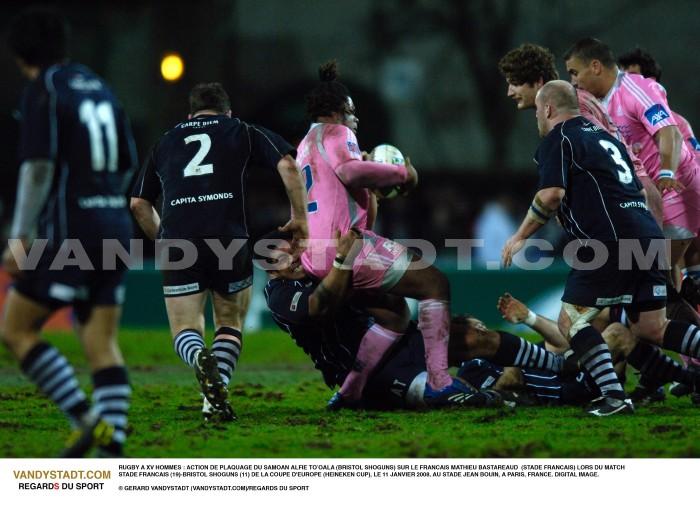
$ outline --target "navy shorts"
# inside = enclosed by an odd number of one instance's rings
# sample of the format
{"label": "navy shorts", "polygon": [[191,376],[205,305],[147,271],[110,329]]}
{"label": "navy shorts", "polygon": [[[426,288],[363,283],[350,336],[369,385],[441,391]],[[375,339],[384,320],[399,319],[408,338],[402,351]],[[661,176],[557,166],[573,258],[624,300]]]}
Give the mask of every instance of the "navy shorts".
{"label": "navy shorts", "polygon": [[[185,268],[161,269],[163,274],[163,289],[165,297],[173,297],[190,295],[207,290],[212,290],[223,295],[233,294],[251,286],[253,281],[253,265],[250,247],[247,239],[223,238],[198,238],[185,241],[192,244],[196,253],[195,263]],[[212,241],[219,244],[224,249],[231,247],[239,250],[233,258],[226,260],[222,266],[219,257],[208,243]],[[167,249],[168,258],[173,264],[184,259],[186,253],[181,249],[173,247]],[[172,240],[174,244],[180,241]],[[237,244],[231,245],[234,240]],[[225,259],[226,255],[220,254]]]}
{"label": "navy shorts", "polygon": [[[632,258],[628,268],[623,268],[625,257],[631,258],[618,243],[605,243],[609,254],[606,262],[596,270],[572,269],[567,279],[562,301],[574,305],[600,308],[615,305],[629,305],[632,310],[639,312],[661,309],[666,306],[666,274],[660,269],[659,258],[655,257],[651,265],[645,267],[639,264],[636,258]],[[579,261],[587,263],[593,259],[594,253],[590,247],[581,247],[578,252]],[[642,252],[648,253],[651,241],[660,239],[639,239]],[[621,248],[623,258],[621,263]]]}
{"label": "navy shorts", "polygon": [[378,409],[407,408],[406,397],[409,387],[415,378],[421,373],[426,371],[425,354],[422,335],[412,320],[405,335],[397,345],[392,349],[384,362],[369,379],[364,391],[363,397],[368,407]]}
{"label": "navy shorts", "polygon": [[117,260],[112,268],[107,269],[103,263],[103,250],[101,246],[84,246],[91,269],[86,269],[76,265],[61,266],[62,260],[55,261],[59,251],[54,249],[45,250],[35,269],[24,271],[21,277],[16,280],[14,287],[19,293],[54,311],[66,306],[73,306],[77,319],[81,322],[87,321],[92,307],[121,305],[124,301],[125,289],[125,279],[127,268],[121,261]]}

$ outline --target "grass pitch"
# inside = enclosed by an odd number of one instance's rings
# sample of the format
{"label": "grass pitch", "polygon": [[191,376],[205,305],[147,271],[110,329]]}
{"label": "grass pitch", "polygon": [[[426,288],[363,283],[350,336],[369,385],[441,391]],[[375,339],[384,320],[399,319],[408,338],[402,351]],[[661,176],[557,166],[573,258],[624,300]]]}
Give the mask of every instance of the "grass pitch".
{"label": "grass pitch", "polygon": [[[231,384],[232,402],[240,420],[232,424],[204,425],[201,420],[201,402],[193,372],[175,357],[167,330],[123,330],[121,334],[122,348],[129,365],[134,394],[130,414],[129,457],[430,457],[700,457],[700,408],[692,406],[688,398],[668,398],[664,404],[639,408],[635,415],[602,419],[588,417],[578,408],[523,407],[516,410],[470,409],[424,412],[325,412],[324,405],[331,394],[308,359],[287,336],[275,330],[246,335],[241,363]],[[63,415],[27,382],[4,349],[0,353],[0,457],[52,457],[59,452],[70,429]],[[64,352],[78,370],[81,383],[88,386],[89,378],[79,345],[71,334],[51,334],[47,338]]]}

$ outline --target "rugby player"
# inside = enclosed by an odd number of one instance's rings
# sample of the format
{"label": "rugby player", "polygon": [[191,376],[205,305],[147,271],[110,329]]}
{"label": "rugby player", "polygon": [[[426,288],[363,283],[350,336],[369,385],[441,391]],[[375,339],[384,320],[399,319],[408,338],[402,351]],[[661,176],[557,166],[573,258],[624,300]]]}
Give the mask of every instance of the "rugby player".
{"label": "rugby player", "polygon": [[[623,54],[618,57],[617,62],[622,71],[632,74],[639,74],[646,78],[652,79],[658,83],[661,91],[666,95],[666,89],[660,84],[661,76],[661,67],[651,54],[640,48],[635,49]],[[700,279],[700,240],[696,237],[690,245],[684,257],[685,266],[682,273],[685,277],[680,293],[690,302],[698,306],[698,291],[697,284]],[[695,154],[696,161],[700,160],[700,143],[696,138],[691,125],[686,119],[675,111],[670,111],[677,124],[678,128],[689,150]],[[695,370],[700,371],[700,360],[681,355],[685,364]],[[674,385],[671,389],[671,393],[688,391],[686,387]]]}
{"label": "rugby player", "polygon": [[[265,289],[266,300],[275,321],[312,359],[330,388],[342,384],[355,365],[358,348],[367,329],[377,325],[401,330],[405,335],[396,343],[370,376],[359,402],[355,402],[351,407],[368,406],[378,408],[398,407],[417,408],[422,406],[439,407],[447,405],[481,405],[494,403],[493,396],[470,388],[462,392],[455,392],[451,403],[424,402],[427,374],[424,347],[421,333],[415,322],[409,321],[409,313],[401,321],[384,311],[366,307],[363,292],[352,293],[352,270],[335,265],[321,281],[307,275],[297,261],[281,259],[288,255],[290,235],[276,234],[268,235],[265,239],[278,239],[278,245],[265,256],[257,256],[267,262],[265,267],[270,277]],[[488,330],[479,320],[467,317],[454,318],[449,343],[448,362],[450,366],[458,366],[466,360],[481,357],[503,366],[515,366],[557,372],[562,370],[564,358],[509,333]],[[352,229],[338,239],[337,252],[346,256],[348,264],[354,261],[357,251],[352,252],[352,242],[360,238],[360,231]]]}
{"label": "rugby player", "polygon": [[[659,268],[659,256],[664,250],[662,233],[642,201],[641,186],[631,169],[631,162],[622,143],[600,128],[581,117],[575,88],[564,81],[550,81],[539,90],[536,97],[536,110],[539,133],[543,138],[535,157],[540,173],[539,190],[519,229],[503,248],[503,262],[506,267],[511,264],[513,255],[523,247],[525,241],[556,213],[568,235],[580,244],[577,261],[567,280],[558,324],[561,333],[567,337],[582,368],[588,371],[601,391],[601,397],[593,401],[588,412],[599,417],[634,410],[614,372],[610,352],[601,335],[590,323],[605,306],[628,304],[633,335],[670,350],[700,357],[700,333],[694,324],[667,320],[665,312],[666,299],[665,278]],[[640,248],[643,256],[651,251],[650,266],[631,258],[633,247]],[[590,263],[597,260],[597,253],[604,257],[602,266],[591,267]],[[628,258],[624,257],[625,247],[630,248]],[[624,268],[627,259],[632,264]]]}
{"label": "rugby player", "polygon": [[[345,233],[354,226],[362,232],[361,251],[352,266],[353,289],[366,291],[367,304],[376,303],[405,313],[404,296],[419,300],[419,325],[424,339],[428,377],[425,395],[427,403],[448,403],[460,394],[469,392],[460,381],[454,379],[448,374],[449,281],[438,269],[419,258],[414,258],[404,246],[371,232],[374,210],[373,189],[400,186],[406,192],[417,185],[417,174],[409,159],[402,165],[383,164],[364,160],[355,135],[359,122],[348,89],[339,81],[336,62],[332,61],[320,66],[319,73],[321,81],[307,97],[307,112],[313,123],[298,148],[298,162],[304,174],[308,193],[310,244],[302,256],[302,264],[307,273],[318,279],[325,277],[336,263],[343,265],[344,258],[337,254],[330,240],[335,229]],[[357,353],[357,360],[340,389],[330,400],[329,406],[339,408],[360,400],[365,382],[380,360],[403,333],[378,324],[368,328]]]}
{"label": "rugby player", "polygon": [[[15,19],[9,31],[9,45],[22,73],[29,81],[21,105],[19,159],[21,164],[14,215],[10,237],[15,241],[3,253],[3,267],[15,280],[7,296],[1,331],[3,341],[20,364],[23,372],[67,415],[75,429],[62,453],[63,457],[81,457],[96,446],[100,455],[110,457],[121,455],[126,438],[127,416],[131,391],[123,358],[116,340],[124,295],[125,264],[120,264],[108,269],[102,261],[108,250],[129,248],[132,228],[125,195],[130,178],[137,165],[137,157],[128,119],[116,97],[106,82],[86,67],[67,59],[67,23],[57,12],[49,10],[28,10]],[[51,314],[63,306],[73,306],[76,322],[76,330],[84,349],[93,382],[92,408],[79,384],[72,367],[60,351],[41,338],[40,330]],[[32,265],[31,255],[43,249],[40,259]],[[31,245],[32,253],[28,259],[25,252]]]}
{"label": "rugby player", "polygon": [[674,117],[670,112],[666,96],[654,81],[635,74],[626,73],[620,70],[609,47],[597,39],[587,38],[577,41],[565,54],[566,66],[573,84],[590,92],[602,101],[613,121],[627,141],[639,154],[646,170],[655,181],[663,196],[664,212],[663,230],[666,237],[671,240],[671,264],[675,270],[672,279],[679,278],[679,264],[692,240],[700,231],[700,179],[694,156],[683,140]]}
{"label": "rugby player", "polygon": [[[499,69],[508,84],[507,95],[515,101],[519,110],[534,109],[536,93],[545,83],[559,78],[555,65],[554,55],[547,48],[534,44],[526,43],[508,52],[499,62]],[[602,128],[625,144],[628,153],[634,164],[635,173],[643,185],[645,198],[650,210],[661,227],[663,221],[663,207],[662,198],[660,193],[646,171],[641,161],[627,144],[605,109],[599,101],[590,93],[577,87],[577,95],[582,117]]]}
{"label": "rugby player", "polygon": [[[207,418],[212,413],[225,421],[236,417],[229,403],[227,386],[236,367],[241,350],[243,321],[249,304],[253,272],[246,217],[244,178],[247,170],[275,170],[279,173],[291,204],[291,219],[284,227],[298,241],[307,239],[306,202],[303,184],[294,159],[295,149],[278,135],[264,128],[232,118],[229,96],[219,83],[196,84],[189,95],[190,111],[188,119],[167,132],[152,149],[134,185],[130,208],[146,236],[165,246],[172,245],[183,248],[179,257],[173,247],[165,247],[163,260],[182,261],[188,252],[195,256],[185,267],[163,269],[163,292],[175,351],[185,364],[194,368],[204,396],[203,412]],[[208,350],[204,341],[205,322],[204,307],[210,293],[216,330],[212,347]],[[162,209],[158,213],[153,206],[162,193]]]}

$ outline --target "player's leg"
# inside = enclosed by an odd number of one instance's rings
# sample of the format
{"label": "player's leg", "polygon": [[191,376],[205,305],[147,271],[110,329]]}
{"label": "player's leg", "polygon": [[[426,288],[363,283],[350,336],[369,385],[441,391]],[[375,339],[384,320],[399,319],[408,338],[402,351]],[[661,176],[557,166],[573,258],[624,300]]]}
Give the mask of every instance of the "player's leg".
{"label": "player's leg", "polygon": [[602,396],[593,402],[587,412],[597,416],[605,416],[615,414],[619,412],[632,412],[632,405],[625,395],[624,390],[614,369],[611,353],[603,337],[590,323],[598,314],[599,309],[592,307],[584,307],[563,302],[558,322],[561,333],[567,337],[582,369],[586,370],[597,386]]}
{"label": "player's leg", "polygon": [[118,329],[122,311],[120,305],[99,305],[77,312],[80,322],[77,326],[78,334],[82,342],[92,374],[92,380],[94,388],[92,397],[94,414],[114,428],[109,441],[101,441],[99,449],[102,456],[117,457],[123,453],[123,447],[126,440],[127,417],[130,404],[131,391],[127,370],[118,343]]}
{"label": "player's leg", "polygon": [[[362,307],[373,317],[374,323],[368,328],[360,342],[353,367],[346,377],[338,392],[340,395],[334,395],[335,400],[328,403],[329,410],[341,406],[348,406],[361,400],[363,391],[369,377],[370,372],[374,370],[396,342],[403,336],[410,319],[410,312],[404,298],[379,291],[361,291],[351,298],[350,303],[354,306]],[[336,401],[342,400],[343,405],[336,405]]]}
{"label": "player's leg", "polygon": [[70,420],[74,426],[78,425],[89,410],[89,406],[86,395],[80,387],[74,371],[64,356],[53,346],[39,337],[41,328],[53,310],[12,288],[6,298],[1,332],[3,342],[19,362],[22,370],[27,376],[45,395],[49,397]]}

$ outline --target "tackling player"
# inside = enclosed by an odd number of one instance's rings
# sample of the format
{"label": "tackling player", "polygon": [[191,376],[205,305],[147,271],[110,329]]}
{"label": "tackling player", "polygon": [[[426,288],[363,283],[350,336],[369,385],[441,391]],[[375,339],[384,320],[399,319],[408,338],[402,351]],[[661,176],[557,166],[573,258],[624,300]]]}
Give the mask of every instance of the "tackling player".
{"label": "tackling player", "polygon": [[[603,307],[620,304],[628,304],[633,335],[670,350],[700,357],[700,333],[697,327],[687,322],[666,320],[665,312],[666,298],[664,276],[659,269],[659,254],[663,254],[663,240],[659,229],[642,201],[639,183],[631,171],[631,162],[622,144],[606,132],[581,117],[575,89],[565,81],[551,81],[542,87],[536,97],[538,128],[543,139],[535,156],[540,172],[540,189],[518,231],[507,243],[503,251],[503,264],[509,267],[513,255],[523,247],[524,241],[556,213],[569,236],[584,246],[578,250],[578,265],[570,272],[562,299],[563,303],[558,322],[561,333],[570,339],[571,346],[582,367],[589,372],[601,391],[601,397],[592,403],[589,413],[600,416],[633,411],[633,407],[613,371],[610,352],[600,334],[590,323]],[[620,267],[626,262],[621,244],[631,244],[631,239],[651,265],[644,265],[631,254],[632,244],[628,248],[629,269]],[[603,255],[604,262],[596,268],[589,265],[597,258],[596,253]],[[604,247],[604,253],[593,247],[601,242]],[[654,246],[661,244],[660,250],[654,252]]]}
{"label": "tackling player", "polygon": [[[371,374],[362,395],[362,405],[380,408],[396,407],[413,408],[425,406],[441,407],[447,403],[424,402],[427,374],[423,339],[420,330],[406,313],[404,320],[396,320],[385,312],[365,307],[363,298],[352,296],[352,270],[342,269],[337,265],[320,281],[308,276],[296,261],[291,260],[289,253],[289,235],[275,233],[264,238],[274,239],[276,247],[270,251],[268,256],[257,256],[268,261],[270,279],[265,288],[266,300],[275,321],[312,359],[330,388],[342,384],[355,365],[357,353],[367,329],[378,326],[398,329],[405,333]],[[450,366],[459,366],[463,361],[478,357],[485,358],[504,366],[516,366],[555,372],[562,371],[564,358],[509,333],[488,330],[479,320],[462,317],[453,320],[448,357]],[[469,406],[493,403],[493,396],[465,387],[462,392],[454,392],[450,404]],[[361,236],[359,231],[352,229],[338,239],[337,252],[346,256],[348,264],[354,261],[356,252],[352,251],[353,242]],[[359,407],[361,402],[356,402],[351,406]]]}
{"label": "tackling player", "polygon": [[666,97],[653,80],[619,70],[609,47],[597,39],[587,38],[575,43],[565,54],[566,65],[573,84],[590,92],[602,101],[611,117],[629,144],[637,151],[648,173],[655,181],[663,196],[664,210],[663,234],[671,241],[671,264],[677,272],[671,279],[678,278],[678,265],[690,243],[700,232],[700,178],[694,156],[687,147],[670,112]]}
{"label": "tackling player", "polygon": [[[507,95],[515,101],[519,110],[534,109],[536,93],[545,83],[559,78],[555,65],[554,55],[547,48],[534,44],[526,43],[508,52],[499,62],[499,69],[508,84]],[[641,161],[627,144],[605,109],[599,101],[590,93],[577,87],[577,94],[581,115],[591,122],[602,128],[625,144],[628,153],[634,164],[635,173],[643,185],[645,197],[650,210],[661,227],[663,221],[663,207],[662,198],[660,193],[646,171]]]}
{"label": "tackling player", "polygon": [[[131,202],[132,213],[147,236],[162,245],[169,261],[184,261],[188,253],[194,256],[189,264],[175,269],[163,269],[163,290],[175,351],[186,364],[193,368],[204,393],[204,412],[206,417],[213,411],[224,420],[236,419],[228,400],[227,386],[241,353],[243,323],[249,303],[253,272],[246,217],[244,177],[248,169],[276,170],[284,183],[291,206],[292,218],[283,228],[294,233],[295,240],[307,239],[306,203],[303,185],[294,160],[295,149],[278,135],[264,128],[231,117],[230,100],[222,85],[215,83],[196,85],[190,93],[190,113],[188,119],[167,132],[152,149],[134,186]],[[204,344],[204,306],[210,293],[214,311],[215,337],[210,351]],[[153,206],[162,193],[162,210],[158,213]],[[168,244],[181,248],[184,255],[177,256]]]}
{"label": "tackling player", "polygon": [[[372,303],[377,302],[389,307],[405,307],[404,297],[419,299],[419,326],[424,338],[428,376],[428,385],[425,391],[426,401],[436,403],[448,402],[453,395],[465,392],[461,382],[453,379],[448,373],[449,283],[445,275],[431,265],[412,257],[405,247],[372,232],[373,195],[369,190],[400,185],[406,191],[417,185],[417,174],[407,157],[405,166],[364,161],[355,134],[359,122],[348,89],[338,81],[336,62],[332,61],[321,66],[319,70],[321,82],[307,97],[307,111],[313,123],[298,148],[298,162],[304,174],[308,196],[310,243],[302,256],[303,267],[311,275],[319,279],[325,277],[336,263],[346,268],[343,255],[337,255],[331,242],[333,231],[338,230],[344,234],[353,226],[362,232],[361,252],[352,266],[353,289],[374,292]],[[360,400],[365,382],[380,360],[404,332],[375,325],[367,330],[358,351],[356,364],[330,403],[338,408]],[[412,261],[419,262],[409,268]]]}
{"label": "tackling player", "polygon": [[[2,325],[2,339],[19,362],[23,371],[69,418],[75,428],[62,455],[66,457],[81,457],[96,445],[101,456],[113,457],[121,455],[126,436],[127,418],[131,391],[124,362],[116,339],[124,295],[125,264],[108,269],[102,262],[108,249],[126,249],[133,232],[125,195],[130,177],[137,164],[136,153],[127,117],[107,83],[86,67],[67,59],[67,25],[57,11],[31,10],[18,15],[9,29],[9,45],[23,75],[30,80],[21,103],[19,158],[21,165],[11,237],[16,240],[3,254],[3,267],[16,279],[7,296]],[[41,327],[53,312],[64,306],[73,306],[76,326],[92,375],[93,391],[91,407],[69,363],[60,351],[40,338]],[[34,252],[43,249],[38,263],[31,265]],[[24,252],[31,244],[33,252],[28,259]]]}

